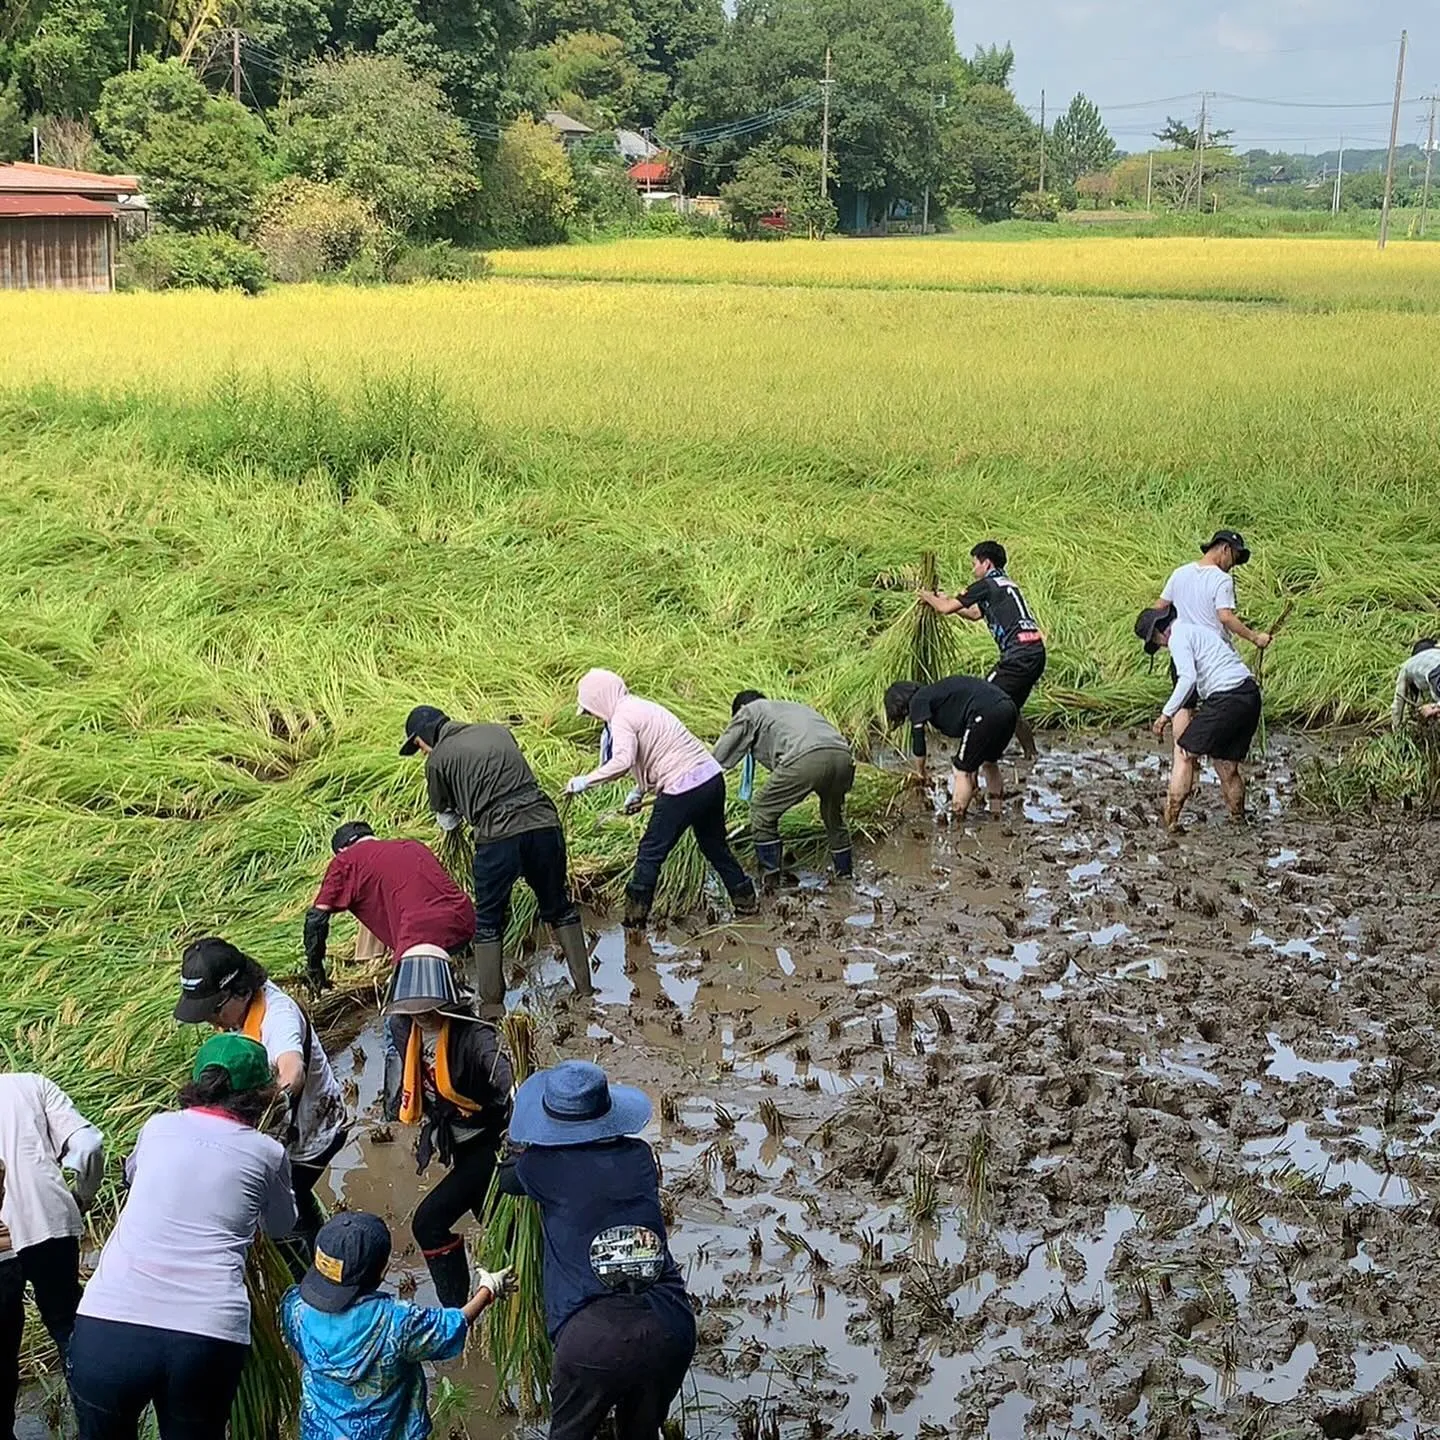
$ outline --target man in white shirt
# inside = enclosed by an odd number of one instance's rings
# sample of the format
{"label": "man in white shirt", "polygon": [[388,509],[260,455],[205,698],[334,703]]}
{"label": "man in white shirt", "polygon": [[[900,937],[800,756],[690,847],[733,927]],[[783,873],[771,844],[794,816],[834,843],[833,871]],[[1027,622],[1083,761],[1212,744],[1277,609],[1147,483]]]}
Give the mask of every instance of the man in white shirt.
{"label": "man in white shirt", "polygon": [[1412,702],[1417,706],[1419,718],[1426,721],[1440,718],[1440,643],[1434,638],[1424,638],[1415,642],[1411,655],[1401,667],[1397,676],[1391,714],[1392,728],[1397,732],[1402,729],[1407,709]]}
{"label": "man in white shirt", "polygon": [[[1237,614],[1233,569],[1250,561],[1250,551],[1239,531],[1218,529],[1209,542],[1201,546],[1202,559],[1177,568],[1170,577],[1153,609],[1174,608],[1177,622],[1207,629],[1228,645],[1233,646],[1232,636],[1247,640],[1263,651],[1272,641],[1270,633],[1252,630]],[[1177,747],[1195,712],[1197,696],[1187,692],[1173,718],[1174,736]],[[1176,679],[1172,665],[1172,682]]]}
{"label": "man in white shirt", "polygon": [[296,1001],[269,979],[264,967],[224,939],[208,936],[188,946],[182,960],[182,994],[174,1013],[180,1023],[207,1023],[219,1030],[243,1033],[264,1046],[275,1069],[280,1089],[291,1099],[292,1121],[286,1145],[300,1221],[296,1234],[304,1241],[307,1268],[315,1237],[325,1217],[312,1191],[348,1137],[348,1116],[341,1091],[329,1061],[309,1019]]}
{"label": "man in white shirt", "polygon": [[1163,647],[1169,650],[1175,675],[1174,689],[1152,728],[1161,738],[1190,695],[1198,695],[1200,706],[1183,735],[1176,737],[1175,756],[1164,813],[1166,828],[1177,828],[1183,806],[1194,788],[1199,758],[1209,757],[1215,765],[1230,818],[1241,822],[1245,817],[1245,781],[1241,768],[1261,718],[1261,693],[1250,671],[1228,643],[1211,628],[1177,622],[1175,608],[1167,605],[1142,612],[1135,627],[1148,655]]}
{"label": "man in white shirt", "polygon": [[[0,1074],[0,1246],[0,1426],[0,1435],[12,1435],[25,1316],[24,1302],[27,1283],[33,1290],[41,1319],[63,1357],[70,1339],[81,1294],[79,1270],[82,1215],[95,1199],[104,1175],[103,1137],[56,1084],[37,1074]],[[65,1184],[64,1168],[75,1172],[73,1190]]]}

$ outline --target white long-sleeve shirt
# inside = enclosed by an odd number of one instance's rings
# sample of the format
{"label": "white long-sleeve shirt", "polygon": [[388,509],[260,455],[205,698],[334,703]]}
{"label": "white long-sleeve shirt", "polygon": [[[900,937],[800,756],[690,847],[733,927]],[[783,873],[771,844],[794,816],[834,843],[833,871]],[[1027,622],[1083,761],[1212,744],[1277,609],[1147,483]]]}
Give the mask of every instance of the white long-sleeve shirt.
{"label": "white long-sleeve shirt", "polygon": [[1407,704],[1413,700],[1423,703],[1429,700],[1440,702],[1440,648],[1433,648],[1410,656],[1398,671],[1391,714],[1392,727],[1398,729],[1403,725]]}
{"label": "white long-sleeve shirt", "polygon": [[1214,631],[1206,627],[1176,622],[1170,630],[1169,649],[1178,677],[1177,683],[1163,710],[1164,716],[1173,717],[1193,689],[1198,691],[1201,701],[1238,688],[1253,678],[1251,672],[1231,646]]}

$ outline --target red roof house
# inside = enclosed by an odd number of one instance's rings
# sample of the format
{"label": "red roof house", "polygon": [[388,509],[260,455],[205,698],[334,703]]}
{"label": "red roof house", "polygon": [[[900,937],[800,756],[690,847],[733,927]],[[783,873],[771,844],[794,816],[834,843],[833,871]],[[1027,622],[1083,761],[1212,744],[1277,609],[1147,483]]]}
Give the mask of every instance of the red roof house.
{"label": "red roof house", "polygon": [[139,180],[132,176],[111,176],[26,163],[0,164],[0,289],[57,289],[105,293],[113,289],[119,215],[126,202],[139,196]]}

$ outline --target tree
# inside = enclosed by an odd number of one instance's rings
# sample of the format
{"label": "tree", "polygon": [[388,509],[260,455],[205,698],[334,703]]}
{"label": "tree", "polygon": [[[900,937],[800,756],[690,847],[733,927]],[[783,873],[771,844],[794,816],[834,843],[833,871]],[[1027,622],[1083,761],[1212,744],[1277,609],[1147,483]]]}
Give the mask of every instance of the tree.
{"label": "tree", "polygon": [[296,98],[282,112],[277,144],[283,169],[316,181],[336,181],[372,205],[386,227],[401,235],[424,236],[445,228],[478,191],[473,150],[464,129],[435,83],[412,73],[403,61],[391,57],[354,56],[342,60],[321,62],[303,73]]}
{"label": "tree", "polygon": [[578,207],[570,160],[554,131],[546,125],[524,117],[506,127],[486,176],[479,204],[481,228],[488,237],[500,244],[545,244],[563,241]]}
{"label": "tree", "polygon": [[49,0],[38,18],[34,31],[16,48],[12,69],[31,111],[76,117],[90,113],[108,76],[124,68],[126,9],[114,0]]}
{"label": "tree", "polygon": [[24,158],[29,145],[30,134],[21,105],[19,82],[13,76],[6,86],[0,89],[0,164]]}
{"label": "tree", "polygon": [[983,85],[1006,89],[1010,89],[1010,81],[1015,61],[1014,49],[1008,42],[1003,49],[993,44],[987,47],[977,46],[971,59],[961,62],[965,69],[968,83],[972,85]]}
{"label": "tree", "polygon": [[158,217],[175,229],[191,232],[212,231],[237,232],[251,220],[263,181],[258,125],[252,116],[229,97],[209,98],[199,122],[175,114],[159,115],[133,157]]}
{"label": "tree", "polygon": [[583,31],[565,35],[525,57],[535,71],[535,87],[545,107],[559,109],[598,129],[611,129],[629,116],[642,81],[641,69],[627,53],[623,39],[613,34]]}
{"label": "tree", "polygon": [[156,122],[165,116],[198,125],[203,120],[210,95],[192,70],[177,60],[159,62],[147,54],[135,70],[114,75],[103,85],[93,117],[99,140],[106,154],[119,165],[135,165],[140,150]]}
{"label": "tree", "polygon": [[524,40],[526,24],[521,0],[447,0],[443,5],[427,0],[350,0],[338,40],[352,49],[402,60],[414,74],[434,77],[456,114],[466,121],[494,121],[505,89],[512,52]]}
{"label": "tree", "polygon": [[1098,107],[1081,93],[1077,93],[1066,110],[1055,122],[1052,133],[1054,162],[1058,173],[1067,183],[1074,184],[1082,176],[1109,169],[1117,157],[1117,148],[1105,126]]}
{"label": "tree", "polygon": [[[1197,150],[1198,129],[1190,127],[1180,120],[1167,116],[1166,123],[1162,130],[1155,133],[1155,138],[1177,150]],[[1223,147],[1233,134],[1233,129],[1213,129],[1207,126],[1205,139],[1207,146]]]}
{"label": "tree", "polygon": [[831,184],[877,196],[915,198],[939,177],[941,119],[961,89],[961,67],[955,50],[949,10],[943,0],[739,0],[720,40],[683,67],[677,103],[665,118],[662,135],[720,126],[741,117],[768,115],[789,104],[799,107],[791,115],[705,147],[694,180],[707,186],[734,176],[734,163],[759,143],[797,144],[817,150],[820,142],[819,90],[828,46],[832,53]]}
{"label": "tree", "polygon": [[986,220],[1008,219],[1021,193],[1034,190],[1038,183],[1038,129],[1008,91],[994,86],[982,85],[968,88],[956,109],[954,120],[946,135],[945,172],[940,194],[944,203],[966,209]]}

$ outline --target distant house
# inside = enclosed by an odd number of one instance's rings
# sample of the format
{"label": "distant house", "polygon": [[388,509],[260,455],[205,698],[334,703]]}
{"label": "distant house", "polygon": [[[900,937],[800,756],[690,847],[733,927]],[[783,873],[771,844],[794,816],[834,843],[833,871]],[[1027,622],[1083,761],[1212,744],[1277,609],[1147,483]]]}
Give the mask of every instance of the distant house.
{"label": "distant house", "polygon": [[563,112],[555,111],[547,111],[544,115],[544,122],[557,132],[564,146],[568,151],[594,135],[595,131],[590,127]]}
{"label": "distant house", "polygon": [[661,153],[660,148],[642,133],[634,130],[617,128],[615,132],[615,142],[618,153],[627,166],[656,159]]}
{"label": "distant house", "polygon": [[641,191],[670,190],[671,172],[668,164],[662,159],[641,161],[627,166],[627,174]]}
{"label": "distant house", "polygon": [[0,289],[49,289],[104,293],[113,289],[120,216],[139,199],[139,181],[133,176],[112,176],[24,163],[0,165]]}

